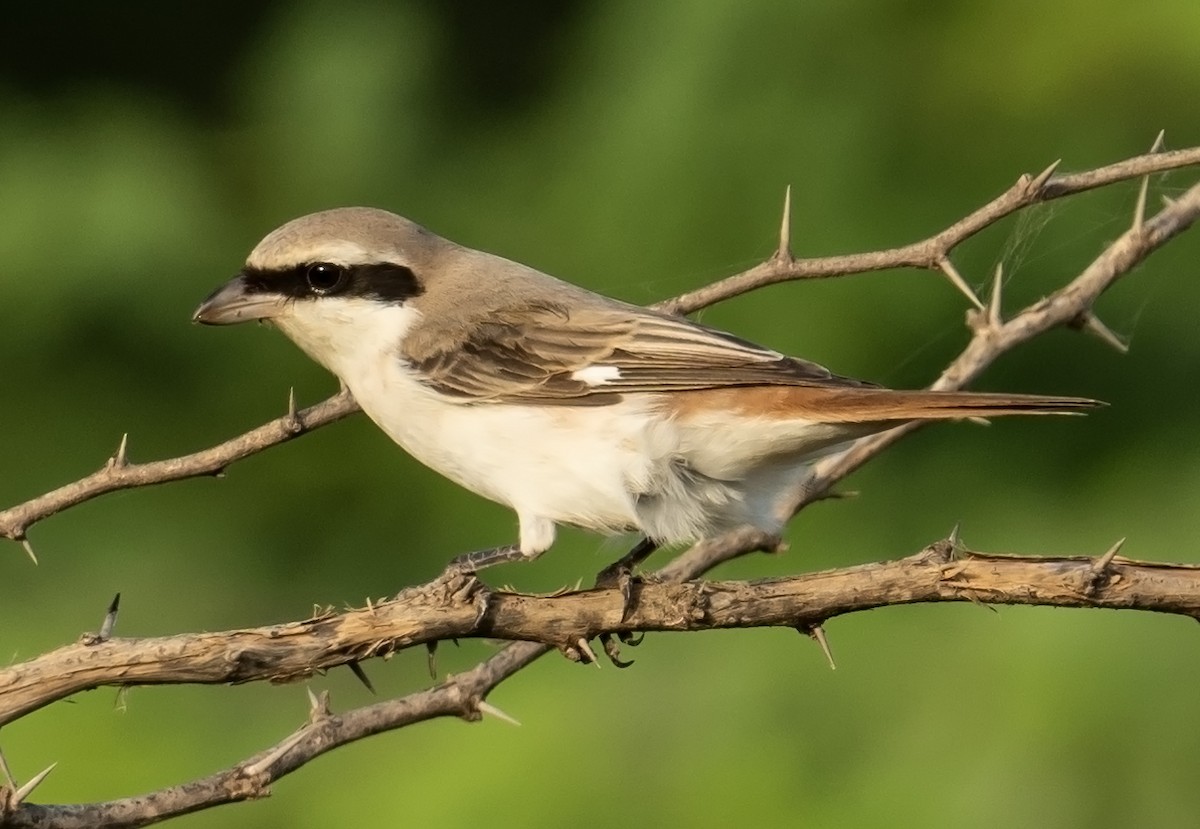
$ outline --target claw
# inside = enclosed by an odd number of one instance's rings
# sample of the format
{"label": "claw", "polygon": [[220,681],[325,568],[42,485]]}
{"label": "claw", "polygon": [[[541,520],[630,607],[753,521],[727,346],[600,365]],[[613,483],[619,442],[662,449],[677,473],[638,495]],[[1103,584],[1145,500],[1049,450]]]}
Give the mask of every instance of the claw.
{"label": "claw", "polygon": [[[620,645],[612,633],[604,633],[599,636],[599,639],[607,656],[612,664],[618,668],[626,668],[634,664],[634,660],[624,660],[620,658]],[[617,638],[621,638],[620,633]]]}

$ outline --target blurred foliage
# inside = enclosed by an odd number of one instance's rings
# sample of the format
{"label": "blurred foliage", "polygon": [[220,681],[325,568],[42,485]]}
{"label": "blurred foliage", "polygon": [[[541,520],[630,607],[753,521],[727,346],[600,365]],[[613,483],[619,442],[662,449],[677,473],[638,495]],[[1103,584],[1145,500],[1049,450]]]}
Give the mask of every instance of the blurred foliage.
{"label": "blurred foliage", "polygon": [[[23,4],[9,8],[0,67],[0,357],[3,379],[0,497],[10,505],[92,470],[128,431],[135,461],[193,451],[279,414],[293,385],[302,401],[316,401],[336,386],[279,335],[251,328],[214,331],[189,326],[189,313],[267,230],[294,216],[338,204],[372,204],[399,211],[450,237],[639,303],[660,299],[753,264],[771,252],[784,185],[794,185],[797,252],[808,255],[876,249],[928,235],[1057,157],[1076,170],[1142,152],[1164,126],[1169,147],[1200,142],[1196,63],[1200,6],[1191,0],[1154,3],[701,2],[504,4],[292,1],[261,4]],[[559,826],[581,813],[590,825],[1140,826],[1188,824],[1200,808],[1195,625],[1181,619],[1062,610],[944,606],[892,609],[830,623],[837,672],[800,636],[774,631],[648,638],[632,671],[586,670],[547,658],[492,697],[526,725],[431,723],[340,750],[281,782],[270,800],[188,816],[179,826]],[[225,477],[110,496],[44,522],[30,534],[42,563],[32,568],[14,544],[0,565],[0,639],[10,661],[25,659],[97,626],[113,591],[126,597],[118,632],[133,636],[262,624],[302,616],[315,604],[354,605],[433,575],[449,555],[511,539],[513,517],[419,468],[360,417],[237,465]],[[789,554],[738,561],[719,575],[751,577],[906,555],[962,522],[966,543],[997,552],[1100,553],[1121,535],[1135,558],[1193,560],[1200,459],[1196,443],[1200,239],[1193,233],[1169,246],[1102,300],[1099,313],[1134,345],[1126,358],[1071,332],[1058,332],[1001,361],[980,387],[1096,395],[1114,406],[1089,418],[944,427],[920,433],[847,482],[860,498],[818,505],[793,523]],[[207,774],[277,740],[305,716],[300,686],[103,690],[50,708],[4,729],[1,745],[19,777],[59,761],[37,798],[61,802],[125,796]],[[901,272],[773,288],[705,312],[704,320],[850,373],[894,385],[922,385],[965,342],[964,301],[936,275]],[[1134,183],[1042,207],[981,234],[956,255],[961,270],[978,286],[1004,261],[1010,311],[1060,286],[1127,225],[1137,189]],[[491,576],[536,591],[586,578],[623,548],[571,531],[544,560]],[[383,695],[426,682],[421,654],[366,666]],[[370,701],[347,671],[311,681],[343,709]],[[444,671],[471,665],[495,645],[470,641],[441,653]],[[1152,205],[1195,180],[1195,171],[1156,178]]]}

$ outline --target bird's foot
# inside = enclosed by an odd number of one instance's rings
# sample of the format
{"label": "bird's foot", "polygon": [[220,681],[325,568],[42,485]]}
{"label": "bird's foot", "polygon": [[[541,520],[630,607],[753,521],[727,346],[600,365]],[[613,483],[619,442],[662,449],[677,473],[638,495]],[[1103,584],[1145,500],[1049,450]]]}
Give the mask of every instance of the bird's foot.
{"label": "bird's foot", "polygon": [[[622,598],[621,622],[628,620],[636,606],[637,587],[645,583],[648,577],[634,573],[633,568],[646,560],[657,548],[657,543],[646,537],[624,556],[603,569],[596,576],[595,587],[602,589],[618,589]],[[614,666],[624,668],[633,664],[632,660],[623,660],[620,656],[620,648],[622,644],[635,647],[641,643],[643,636],[634,634],[628,631],[600,634],[599,639],[607,656]]]}
{"label": "bird's foot", "polygon": [[[633,664],[632,660],[621,660],[619,643],[637,647],[641,642],[643,637],[639,633],[636,637],[627,630],[614,633],[602,633],[597,637],[600,642],[609,661],[617,668],[626,668]],[[600,667],[600,662],[596,653],[591,646],[586,636],[580,636],[558,645],[558,650],[563,656],[571,661],[583,664],[591,664]]]}
{"label": "bird's foot", "polygon": [[474,605],[476,612],[472,632],[477,632],[487,615],[493,591],[477,577],[478,571],[491,566],[506,562],[533,558],[515,544],[471,552],[457,556],[448,563],[441,574],[427,584],[402,591],[396,598],[400,599],[412,595],[414,590],[440,604],[447,605],[468,603]]}
{"label": "bird's foot", "polygon": [[[633,573],[632,567],[625,557],[605,568],[597,574],[595,586],[602,589],[616,588],[622,596],[622,606],[621,621],[626,621],[631,615],[636,605],[636,595],[635,584],[639,587],[646,582],[647,577]],[[622,644],[634,647],[639,646],[644,636],[641,634],[635,635],[629,631],[619,631],[612,633],[603,633],[598,638],[608,659],[615,667],[626,668],[633,664],[633,660],[621,659],[620,648]]]}
{"label": "bird's foot", "polygon": [[643,577],[634,573],[631,566],[622,559],[607,566],[598,573],[595,580],[595,589],[616,589],[620,592],[622,599],[622,610],[621,621],[627,620],[633,611],[635,604],[635,594],[634,585],[643,583]]}
{"label": "bird's foot", "polygon": [[634,608],[636,595],[635,585],[644,583],[646,577],[633,574],[633,568],[646,560],[657,548],[657,543],[645,537],[629,553],[606,567],[597,574],[594,587],[602,589],[619,589],[623,600],[621,621],[628,620]]}
{"label": "bird's foot", "polygon": [[603,633],[598,637],[607,657],[614,666],[620,668],[627,668],[633,664],[633,660],[622,660],[619,647],[623,644],[634,648],[640,645],[644,638],[644,633],[635,635],[628,631],[619,631],[615,633]]}
{"label": "bird's foot", "polygon": [[475,614],[471,628],[472,632],[477,630],[483,622],[488,612],[492,590],[479,579],[475,571],[464,567],[455,560],[450,563],[441,574],[422,588],[424,592],[430,594],[441,603],[448,605],[470,604],[474,606]]}
{"label": "bird's foot", "polygon": [[448,564],[444,569],[428,586],[432,592],[439,594],[448,603],[464,603],[472,600],[482,591],[488,590],[487,586],[479,579],[475,569],[463,565],[456,559]]}
{"label": "bird's foot", "polygon": [[[471,630],[477,630],[483,622],[487,614],[492,590],[478,578],[477,571],[493,564],[513,558],[513,548],[504,547],[471,552],[456,557],[449,562],[441,574],[418,590],[445,605],[470,604],[475,607],[475,615]],[[516,556],[520,555],[519,550],[515,550]]]}

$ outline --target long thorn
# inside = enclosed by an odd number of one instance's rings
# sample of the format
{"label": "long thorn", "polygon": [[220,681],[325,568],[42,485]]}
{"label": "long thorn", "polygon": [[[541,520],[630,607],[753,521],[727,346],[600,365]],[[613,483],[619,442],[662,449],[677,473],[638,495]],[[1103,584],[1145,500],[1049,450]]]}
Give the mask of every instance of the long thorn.
{"label": "long thorn", "polygon": [[110,466],[117,468],[128,466],[128,432],[123,434],[116,453],[111,460]]}
{"label": "long thorn", "polygon": [[42,783],[47,776],[53,771],[57,764],[56,761],[36,775],[15,791],[10,798],[9,805],[13,807],[17,806]]}
{"label": "long thorn", "polygon": [[1085,312],[1082,318],[1082,329],[1087,333],[1096,337],[1102,342],[1123,354],[1129,353],[1129,345],[1124,339],[1114,332],[1094,314],[1090,312]]}
{"label": "long thorn", "polygon": [[985,307],[957,270],[948,257],[942,256],[937,263],[938,268],[961,293],[979,310],[984,310]]}
{"label": "long thorn", "polygon": [[836,670],[836,664],[831,651],[823,626],[818,624],[805,627],[804,631],[808,636],[818,643],[829,664],[831,670]]}
{"label": "long thorn", "polygon": [[1093,563],[1092,568],[1094,573],[1101,574],[1105,572],[1120,551],[1126,541],[1126,538],[1122,538],[1114,544],[1098,559]]}
{"label": "long thorn", "polygon": [[293,433],[300,433],[304,427],[303,423],[299,415],[296,400],[294,387],[290,387],[288,396],[287,411],[285,415],[286,428]]}
{"label": "long thorn", "polygon": [[480,700],[476,705],[477,710],[482,714],[487,714],[495,717],[514,726],[521,726],[520,722],[497,707],[484,700]]}
{"label": "long thorn", "polygon": [[1157,135],[1149,151],[1150,154],[1155,154],[1160,152],[1164,149],[1165,143],[1165,129],[1161,129]]}
{"label": "long thorn", "polygon": [[[1137,200],[1135,206],[1134,216],[1131,229],[1134,233],[1139,233],[1143,230],[1150,178],[1148,173],[1141,178]],[[1155,154],[1162,150],[1164,142],[1165,130],[1160,130],[1148,154]]]}
{"label": "long thorn", "polygon": [[960,533],[961,524],[956,522],[950,533],[947,540],[955,557],[963,548]]}
{"label": "long thorn", "polygon": [[1029,182],[1029,188],[1032,192],[1037,193],[1043,189],[1061,163],[1062,159],[1058,159],[1052,163]]}
{"label": "long thorn", "polygon": [[17,784],[12,774],[3,751],[0,749],[0,773],[2,773],[9,788],[14,790],[17,788]]}
{"label": "long thorn", "polygon": [[774,258],[780,261],[789,262],[793,260],[791,244],[792,202],[790,183],[786,188],[779,237],[779,244]]}
{"label": "long thorn", "polygon": [[97,638],[99,642],[104,642],[111,638],[116,622],[120,603],[121,593],[116,593],[107,610],[101,626],[97,634]]}
{"label": "long thorn", "polygon": [[1002,311],[1003,263],[998,263],[995,271],[990,299],[987,311],[989,326],[994,329],[998,329],[1003,325]]}
{"label": "long thorn", "polygon": [[436,656],[438,644],[436,640],[432,640],[426,643],[427,655],[427,669],[431,679],[436,681],[437,677],[437,661]]}
{"label": "long thorn", "polygon": [[24,550],[34,565],[38,565],[39,561],[27,537],[22,536],[19,540]]}
{"label": "long thorn", "polygon": [[1135,205],[1134,215],[1131,227],[1131,231],[1135,233],[1141,233],[1143,230],[1150,178],[1148,174],[1141,178],[1137,199]]}
{"label": "long thorn", "polygon": [[601,667],[596,654],[585,637],[581,637],[574,642],[576,647],[585,661],[595,664],[597,668]]}
{"label": "long thorn", "polygon": [[369,678],[360,664],[357,660],[352,660],[346,663],[352,672],[367,689],[373,695],[377,695],[377,692]]}

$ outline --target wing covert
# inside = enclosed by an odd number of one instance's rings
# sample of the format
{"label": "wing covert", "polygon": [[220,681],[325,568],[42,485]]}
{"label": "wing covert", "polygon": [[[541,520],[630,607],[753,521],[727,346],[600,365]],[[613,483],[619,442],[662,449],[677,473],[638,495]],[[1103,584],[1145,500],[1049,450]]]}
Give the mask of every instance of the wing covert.
{"label": "wing covert", "polygon": [[680,391],[734,386],[779,385],[861,386],[866,384],[833,375],[821,365],[787,356],[695,322],[631,306],[576,309],[541,306],[499,313],[455,342],[411,360],[430,386],[445,394],[478,402],[532,402],[562,405],[604,405],[618,401],[622,393]]}

